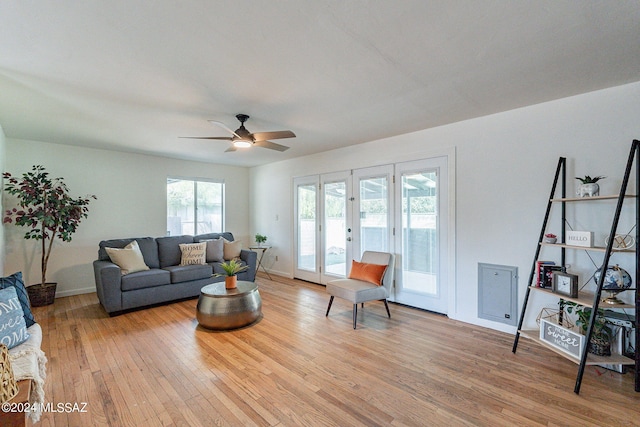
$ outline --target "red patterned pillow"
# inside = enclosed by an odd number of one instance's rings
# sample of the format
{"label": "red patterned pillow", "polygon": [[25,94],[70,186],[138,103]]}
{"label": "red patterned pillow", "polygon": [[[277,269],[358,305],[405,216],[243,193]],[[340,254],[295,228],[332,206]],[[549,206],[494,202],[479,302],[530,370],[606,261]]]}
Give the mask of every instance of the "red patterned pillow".
{"label": "red patterned pillow", "polygon": [[376,285],[381,286],[383,277],[387,267],[387,265],[371,264],[363,263],[355,261],[352,261],[352,267],[349,276],[350,279],[355,279],[365,281]]}

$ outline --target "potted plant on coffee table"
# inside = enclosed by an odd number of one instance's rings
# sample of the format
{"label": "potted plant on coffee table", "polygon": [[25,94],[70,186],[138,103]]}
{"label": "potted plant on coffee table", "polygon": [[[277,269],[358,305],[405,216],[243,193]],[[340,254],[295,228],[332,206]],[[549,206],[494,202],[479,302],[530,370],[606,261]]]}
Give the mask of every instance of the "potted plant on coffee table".
{"label": "potted plant on coffee table", "polygon": [[[224,271],[225,281],[225,289],[235,289],[237,286],[237,274],[249,268],[248,265],[244,265],[240,262],[235,259],[233,259],[219,264]],[[223,276],[221,273],[215,276]]]}
{"label": "potted plant on coffee table", "polygon": [[88,206],[91,199],[97,199],[94,195],[75,198],[71,197],[63,178],[50,178],[44,167],[40,165],[34,165],[31,171],[23,174],[21,178],[14,177],[8,172],[3,173],[3,178],[8,180],[4,188],[7,193],[17,198],[18,207],[6,210],[2,223],[14,223],[19,226],[29,227],[24,236],[25,239],[41,240],[41,283],[27,287],[32,306],[52,304],[55,296],[56,284],[47,282],[47,266],[55,240],[60,239],[66,242],[70,241],[82,219],[88,217]]}

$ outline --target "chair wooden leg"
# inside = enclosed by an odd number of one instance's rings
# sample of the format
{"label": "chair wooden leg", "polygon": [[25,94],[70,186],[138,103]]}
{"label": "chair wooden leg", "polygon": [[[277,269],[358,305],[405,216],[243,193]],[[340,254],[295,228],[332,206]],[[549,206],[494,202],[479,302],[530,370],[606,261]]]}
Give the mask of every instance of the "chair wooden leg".
{"label": "chair wooden leg", "polygon": [[391,317],[390,314],[390,312],[388,304],[386,299],[383,300],[389,319]]}
{"label": "chair wooden leg", "polygon": [[326,316],[328,316],[332,303],[334,299],[334,296],[330,296],[330,298],[328,306],[326,313],[325,317]]}
{"label": "chair wooden leg", "polygon": [[353,304],[353,328],[355,331],[356,327],[357,311],[357,304]]}

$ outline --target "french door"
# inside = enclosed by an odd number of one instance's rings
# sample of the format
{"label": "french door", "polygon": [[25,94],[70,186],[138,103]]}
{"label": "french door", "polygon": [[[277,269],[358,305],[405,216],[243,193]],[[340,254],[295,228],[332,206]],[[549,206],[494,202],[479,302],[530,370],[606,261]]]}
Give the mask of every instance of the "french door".
{"label": "french door", "polygon": [[397,251],[396,256],[396,280],[393,297],[394,301],[415,307],[446,314],[448,310],[448,237],[449,205],[447,157],[439,157],[429,159],[397,164],[395,173],[396,187],[395,203],[396,229],[395,239]]}
{"label": "french door", "polygon": [[353,208],[354,218],[352,222],[353,228],[353,255],[356,260],[360,260],[362,254],[367,251],[393,252],[393,212],[392,208],[393,196],[393,164],[375,167],[353,170],[354,201]]}
{"label": "french door", "polygon": [[447,156],[337,173],[294,179],[295,238],[295,257],[294,276],[301,279],[324,284],[333,279],[347,276],[352,259],[360,260],[362,253],[367,250],[390,252],[396,255],[395,283],[390,300],[412,306],[446,314],[448,309],[448,235],[449,207]]}
{"label": "french door", "polygon": [[295,232],[295,250],[296,264],[294,270],[294,276],[301,279],[324,284],[331,280],[347,276],[347,261],[352,260],[351,185],[351,176],[349,172],[341,172],[311,177],[294,178],[295,193],[294,208],[296,221]]}
{"label": "french door", "polygon": [[295,224],[294,241],[295,259],[294,276],[301,279],[317,283],[320,283],[320,276],[319,255],[320,241],[318,235],[319,226],[320,222],[318,210],[320,205],[319,192],[319,176],[297,178],[294,179],[294,212]]}

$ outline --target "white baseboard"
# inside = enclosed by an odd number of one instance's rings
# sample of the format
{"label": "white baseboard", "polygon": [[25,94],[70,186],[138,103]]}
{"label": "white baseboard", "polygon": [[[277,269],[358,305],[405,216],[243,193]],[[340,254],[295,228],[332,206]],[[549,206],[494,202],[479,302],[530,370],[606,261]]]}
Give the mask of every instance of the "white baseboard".
{"label": "white baseboard", "polygon": [[91,287],[78,289],[75,289],[63,291],[57,291],[55,297],[58,298],[70,296],[84,294],[93,293],[97,292],[95,286]]}

